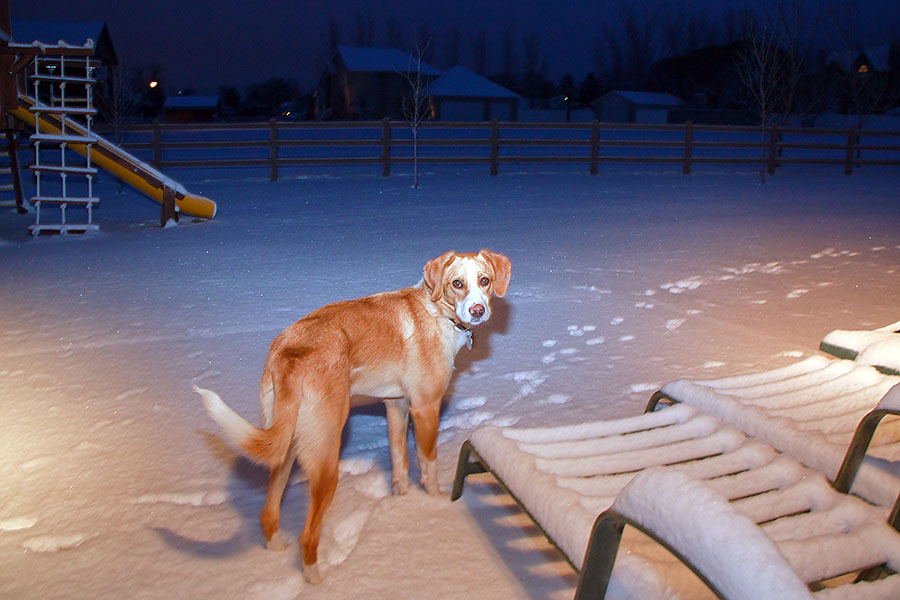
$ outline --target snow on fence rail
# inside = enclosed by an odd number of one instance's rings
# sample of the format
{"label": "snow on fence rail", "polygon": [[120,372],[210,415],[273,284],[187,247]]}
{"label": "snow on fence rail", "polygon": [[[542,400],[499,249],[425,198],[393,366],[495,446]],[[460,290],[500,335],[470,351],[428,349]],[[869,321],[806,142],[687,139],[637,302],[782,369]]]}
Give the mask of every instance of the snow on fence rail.
{"label": "snow on fence rail", "polygon": [[[537,123],[493,121],[487,122],[422,123],[418,137],[420,164],[486,164],[495,176],[502,164],[527,163],[585,164],[591,174],[597,174],[600,163],[655,163],[681,165],[682,173],[689,174],[694,166],[713,163],[755,165],[766,168],[771,175],[783,164],[841,165],[848,176],[858,165],[900,166],[900,131],[818,129],[769,127],[763,132],[757,127],[716,126],[687,123],[678,125],[653,125],[594,123]],[[388,176],[395,165],[411,164],[413,142],[409,128],[404,121],[334,122],[282,122],[275,120],[253,123],[153,124],[130,127],[123,146],[160,168],[197,167],[218,168],[251,167],[268,168],[271,180],[277,180],[280,168],[295,166],[380,165],[384,176]]]}

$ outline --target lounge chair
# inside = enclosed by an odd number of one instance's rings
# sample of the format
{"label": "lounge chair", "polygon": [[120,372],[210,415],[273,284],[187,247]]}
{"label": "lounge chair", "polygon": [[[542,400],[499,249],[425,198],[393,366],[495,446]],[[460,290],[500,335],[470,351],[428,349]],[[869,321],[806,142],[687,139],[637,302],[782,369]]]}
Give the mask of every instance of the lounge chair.
{"label": "lounge chair", "polygon": [[[490,471],[577,570],[585,572],[583,564],[592,526],[597,515],[610,508],[622,489],[642,471],[663,465],[691,479],[728,482],[746,498],[745,505],[759,504],[764,512],[774,489],[792,489],[798,478],[826,480],[785,453],[796,446],[797,423],[810,426],[800,437],[804,444],[822,447],[824,457],[815,458],[811,467],[834,478],[860,412],[872,408],[899,379],[882,374],[870,367],[816,356],[788,367],[741,378],[729,378],[712,382],[674,382],[650,402],[653,409],[661,398],[680,401],[673,406],[630,418],[551,428],[508,428],[486,427],[476,430],[462,448],[452,498],[460,497],[467,474]],[[854,490],[875,504],[890,505],[900,491],[900,478],[866,459]],[[633,556],[625,556],[618,565],[629,573],[614,580],[633,588],[630,593],[648,597],[664,595],[666,583],[645,570]],[[840,405],[852,397],[849,407],[831,411],[828,433],[814,431],[822,419],[792,419],[797,415],[780,407],[793,407],[797,414],[805,416],[820,394]],[[895,428],[887,423],[881,426],[871,447],[876,454],[891,450]],[[748,397],[759,405],[741,404]],[[847,438],[835,455],[839,439]],[[749,437],[764,434],[762,440]]]}
{"label": "lounge chair", "polygon": [[838,357],[873,365],[883,372],[895,375],[900,375],[900,353],[897,349],[900,344],[900,321],[872,330],[835,330],[826,335],[820,344],[820,350]]}
{"label": "lounge chair", "polygon": [[[885,415],[900,415],[900,385],[889,392],[859,428],[842,467],[839,481],[829,488],[820,474],[795,463],[790,476],[747,472],[701,482],[676,469],[655,467],[638,474],[618,495],[611,508],[597,517],[588,544],[575,599],[604,598],[613,574],[623,530],[628,525],[645,532],[688,566],[718,597],[736,600],[763,598],[795,599],[822,598],[897,599],[900,593],[900,496],[885,521],[881,510],[846,494],[877,425]],[[744,487],[743,482],[768,480],[770,489],[761,493]]]}
{"label": "lounge chair", "polygon": [[[785,367],[755,374],[704,381],[679,380],[667,384],[652,396],[646,410],[652,411],[660,401],[687,403],[705,413],[716,417],[756,439],[790,455],[833,480],[857,426],[861,420],[900,379],[896,376],[886,375],[872,366],[851,361],[813,356]],[[896,477],[884,477],[894,469],[889,463],[900,464],[900,420],[892,416],[879,429],[879,435],[873,440],[868,459],[861,467],[853,492],[875,503],[890,505],[900,492]]]}

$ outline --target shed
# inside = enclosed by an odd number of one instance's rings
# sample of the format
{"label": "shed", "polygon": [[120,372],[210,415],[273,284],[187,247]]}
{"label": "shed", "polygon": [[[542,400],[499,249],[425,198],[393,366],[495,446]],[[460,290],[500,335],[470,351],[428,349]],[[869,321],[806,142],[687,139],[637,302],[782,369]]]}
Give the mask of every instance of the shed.
{"label": "shed", "polygon": [[186,123],[212,121],[221,113],[221,104],[218,96],[212,95],[180,95],[167,97],[163,105],[164,119],[169,122]]}
{"label": "shed", "polygon": [[667,123],[669,109],[685,105],[682,101],[675,96],[665,93],[629,91],[612,91],[592,102],[592,107],[598,120],[604,122],[635,123]]}
{"label": "shed", "polygon": [[487,121],[494,118],[505,121],[518,121],[519,95],[461,66],[457,66],[450,69],[434,81],[429,91],[436,118],[443,121]]}
{"label": "shed", "polygon": [[[386,116],[393,118],[402,118],[402,100],[410,94],[410,85],[404,75],[416,73],[417,61],[411,54],[392,48],[338,46],[335,53],[320,82],[317,94],[319,101],[332,118],[380,119]],[[428,85],[442,73],[430,64],[422,62],[421,73],[424,85]]]}

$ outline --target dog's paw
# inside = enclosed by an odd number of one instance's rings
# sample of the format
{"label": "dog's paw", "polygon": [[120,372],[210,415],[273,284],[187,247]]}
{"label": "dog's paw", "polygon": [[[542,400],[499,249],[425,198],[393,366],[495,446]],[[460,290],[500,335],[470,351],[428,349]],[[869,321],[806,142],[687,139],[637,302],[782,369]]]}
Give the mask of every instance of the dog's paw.
{"label": "dog's paw", "polygon": [[322,582],[322,577],[319,571],[317,563],[310,565],[303,565],[303,575],[307,582],[313,585],[316,585]]}
{"label": "dog's paw", "polygon": [[408,493],[409,489],[409,484],[408,480],[402,480],[398,481],[393,481],[393,495],[404,495]]}
{"label": "dog's paw", "polygon": [[279,532],[275,532],[270,539],[267,540],[266,545],[267,549],[274,551],[281,551],[285,550],[288,546],[287,542],[282,536]]}

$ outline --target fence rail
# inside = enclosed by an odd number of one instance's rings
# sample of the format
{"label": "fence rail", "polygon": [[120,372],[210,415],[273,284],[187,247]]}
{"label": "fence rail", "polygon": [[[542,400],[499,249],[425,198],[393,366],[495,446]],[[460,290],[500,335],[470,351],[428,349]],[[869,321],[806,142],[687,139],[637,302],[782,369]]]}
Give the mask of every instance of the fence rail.
{"label": "fence rail", "polygon": [[[758,165],[772,175],[781,165],[843,165],[845,175],[852,174],[854,167],[866,165],[900,166],[900,132],[847,129],[768,128],[697,125],[690,122],[679,125],[645,125],[598,123],[538,123],[494,122],[422,123],[418,138],[418,161],[424,164],[485,164],[495,176],[501,165],[517,163],[587,164],[590,174],[597,174],[601,163],[642,163],[681,164],[682,172],[688,175],[696,165],[719,164]],[[277,180],[281,168],[296,166],[333,165],[380,165],[384,176],[390,175],[393,166],[413,163],[412,136],[405,121],[335,122],[281,122],[274,120],[259,123],[153,124],[130,127],[122,146],[160,168],[201,167],[215,168],[268,167],[272,181]]]}

